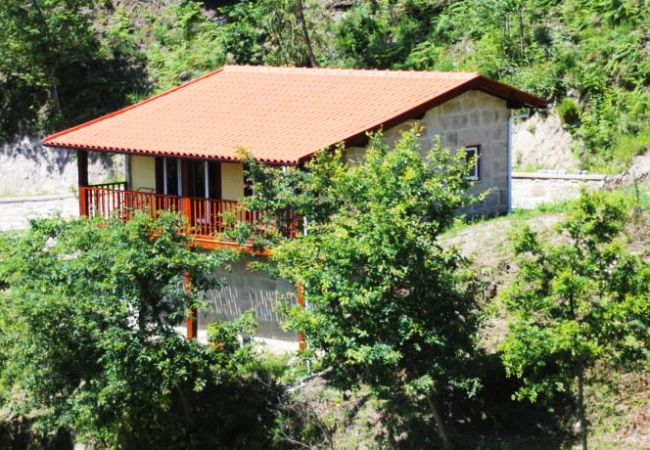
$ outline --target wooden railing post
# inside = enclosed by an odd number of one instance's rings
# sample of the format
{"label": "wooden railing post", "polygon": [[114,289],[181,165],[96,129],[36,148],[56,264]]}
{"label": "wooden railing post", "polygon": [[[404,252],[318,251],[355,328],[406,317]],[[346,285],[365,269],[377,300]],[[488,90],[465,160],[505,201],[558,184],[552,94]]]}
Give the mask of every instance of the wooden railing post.
{"label": "wooden railing post", "polygon": [[88,215],[88,207],[87,203],[88,195],[88,191],[86,187],[79,187],[79,213],[80,217],[87,217]]}
{"label": "wooden railing post", "polygon": [[87,196],[85,188],[89,187],[88,186],[88,152],[84,150],[77,150],[78,183],[79,193],[79,212],[80,216],[87,216],[88,211],[87,208]]}
{"label": "wooden railing post", "polygon": [[[198,332],[198,310],[194,307],[189,307],[188,309],[186,325],[186,334],[187,340],[191,341],[197,338]],[[185,272],[184,277],[184,285],[185,293],[189,296],[191,289],[191,283],[190,276],[189,272]]]}
{"label": "wooden railing post", "polygon": [[[305,308],[305,302],[303,286],[302,282],[299,281],[297,284],[297,299],[299,307],[303,309]],[[305,335],[304,331],[299,331],[298,333],[299,349],[301,353],[304,353],[306,349],[306,344]]]}
{"label": "wooden railing post", "polygon": [[185,228],[186,226],[186,233],[190,234],[191,228],[191,199],[188,197],[182,197],[182,213],[185,217],[186,221]]}

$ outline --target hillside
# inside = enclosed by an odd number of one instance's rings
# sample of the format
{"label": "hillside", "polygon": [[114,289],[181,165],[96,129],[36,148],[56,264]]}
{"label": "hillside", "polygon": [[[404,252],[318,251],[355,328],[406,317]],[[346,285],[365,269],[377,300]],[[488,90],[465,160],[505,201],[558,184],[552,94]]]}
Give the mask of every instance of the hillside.
{"label": "hillside", "polygon": [[20,0],[6,0],[0,11],[0,138],[8,139],[17,133],[44,133],[80,122],[178,84],[225,63],[310,66],[310,47],[317,66],[438,70],[475,70],[548,98],[563,127],[574,137],[570,148],[583,168],[616,172],[626,167],[634,156],[650,144],[650,50],[648,31],[650,8],[647,0],[629,1],[573,0],[462,0],[309,0],[255,1],[105,0],[36,1],[27,9]]}
{"label": "hillside", "polygon": [[[486,351],[482,358],[475,362],[475,370],[484,385],[476,396],[450,407],[450,429],[460,449],[532,449],[571,448],[572,438],[565,430],[576,429],[569,412],[570,402],[560,396],[549,404],[513,400],[512,396],[517,387],[516,381],[504,378],[499,358],[499,346],[506,332],[506,320],[501,302],[501,294],[508,286],[515,272],[511,264],[513,256],[507,234],[525,223],[549,239],[557,239],[552,230],[565,216],[570,203],[512,216],[492,219],[458,226],[446,233],[442,240],[443,246],[457,246],[464,255],[472,259],[475,267],[487,282],[483,307],[488,317],[483,328],[480,344]],[[393,419],[384,406],[363,387],[356,392],[342,392],[331,385],[326,372],[293,389],[283,408],[283,425],[278,439],[290,447],[347,449],[416,448],[431,439],[431,430],[415,428],[388,441]],[[593,426],[591,441],[592,448],[607,450],[621,449],[634,450],[647,449],[650,445],[650,378],[646,372],[627,372],[601,366],[590,374],[594,382],[586,394],[588,415]],[[650,250],[647,245],[650,227],[650,197],[643,193],[640,203],[644,209],[629,226],[625,233],[630,239],[630,248],[650,261]],[[408,413],[403,412],[402,420],[408,420]]]}

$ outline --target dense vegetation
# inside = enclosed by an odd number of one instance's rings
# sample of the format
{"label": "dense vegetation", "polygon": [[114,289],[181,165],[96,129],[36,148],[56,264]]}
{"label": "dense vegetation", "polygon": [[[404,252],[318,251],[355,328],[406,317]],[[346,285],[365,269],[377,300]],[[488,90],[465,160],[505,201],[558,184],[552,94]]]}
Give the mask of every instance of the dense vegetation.
{"label": "dense vegetation", "polygon": [[[308,335],[308,352],[291,360],[261,354],[238,336],[254,332],[252,315],[210,326],[208,345],[188,341],[177,331],[192,307],[200,306],[206,290],[220,285],[215,269],[225,269],[236,255],[224,250],[205,252],[191,246],[179,215],[136,215],[132,221],[47,219],[33,223],[28,233],[0,235],[0,444],[5,448],[69,448],[71,441],[88,443],[93,449],[186,448],[405,448],[440,447],[481,448],[526,447],[535,440],[546,448],[574,441],[570,420],[580,416],[586,433],[589,415],[584,408],[601,380],[603,372],[613,379],[630,367],[638,377],[649,365],[648,339],[650,276],[646,235],[636,252],[625,245],[628,223],[649,223],[640,190],[636,198],[609,194],[586,194],[572,208],[551,244],[525,228],[514,241],[517,258],[510,292],[498,299],[485,279],[456,248],[440,244],[440,236],[454,225],[458,208],[467,204],[467,162],[435,146],[428,158],[422,159],[417,130],[410,130],[391,149],[374,136],[364,157],[353,165],[344,164],[340,151],[320,154],[309,163],[309,171],[275,168],[248,161],[248,176],[255,185],[251,205],[278,212],[290,209],[307,216],[307,234],[288,240],[279,233],[255,244],[274,247],[270,263],[255,264],[303,286],[310,307],[284,307],[287,327]],[[484,321],[503,300],[509,331],[491,350],[485,343]],[[309,402],[300,398],[309,369],[322,384]],[[356,423],[363,433],[334,443],[333,430],[344,430]],[[320,401],[328,402],[340,418],[322,419]],[[246,239],[246,229],[237,229],[237,238]],[[359,417],[368,409],[375,419]]]}
{"label": "dense vegetation", "polygon": [[629,254],[622,231],[628,218],[625,206],[626,199],[618,195],[598,193],[582,196],[577,207],[557,229],[558,235],[567,237],[569,242],[554,245],[542,242],[538,234],[526,227],[513,239],[520,269],[519,276],[506,296],[506,306],[510,315],[509,333],[503,345],[503,357],[507,372],[525,380],[517,395],[534,401],[543,396],[571,390],[575,387],[583,448],[587,448],[588,420],[585,412],[584,387],[590,382],[587,372],[601,362],[614,366],[643,370],[650,352],[648,301],[650,281],[650,267],[637,255]]}
{"label": "dense vegetation", "polygon": [[[250,333],[251,319],[247,314],[237,321],[212,327],[212,338],[221,345],[217,348],[188,341],[175,329],[186,316],[187,309],[200,303],[204,290],[221,282],[214,275],[215,268],[225,266],[234,256],[228,252],[195,252],[188,247],[178,215],[169,215],[153,220],[142,214],[126,224],[116,220],[104,224],[96,221],[48,219],[34,223],[28,233],[0,240],[0,401],[4,411],[0,436],[1,448],[47,448],[47,443],[83,442],[95,448],[160,449],[196,448],[264,448],[270,440],[269,430],[274,420],[269,408],[275,386],[247,373],[254,361],[251,345],[239,346],[236,333]],[[252,421],[258,425],[253,431],[247,427]],[[190,275],[191,284],[185,284],[185,273]]]}
{"label": "dense vegetation", "polygon": [[[466,163],[435,145],[425,160],[421,159],[417,129],[405,132],[392,149],[381,142],[381,135],[372,136],[362,162],[347,168],[339,153],[322,155],[311,163],[309,171],[284,171],[248,161],[250,179],[256,184],[251,204],[264,209],[291,209],[310,218],[308,233],[304,238],[279,243],[271,257],[282,277],[304,285],[310,308],[295,308],[286,323],[294,330],[307,332],[311,346],[322,353],[320,362],[331,369],[331,380],[348,390],[365,384],[378,398],[430,414],[443,448],[452,448],[443,419],[454,411],[440,412],[440,405],[454,390],[474,397],[481,386],[480,377],[472,377],[480,353],[475,343],[478,335],[480,283],[456,249],[442,249],[436,240],[453,224],[457,210],[466,204]],[[512,396],[534,402],[545,396],[552,399],[559,393],[574,393],[584,450],[587,446],[588,425],[584,399],[585,385],[591,381],[588,372],[601,363],[607,367],[645,370],[650,356],[650,340],[646,331],[650,325],[650,264],[628,250],[623,232],[634,203],[630,197],[614,193],[584,193],[557,230],[559,244],[544,244],[539,235],[526,226],[512,237],[519,274],[504,297],[509,326],[501,354],[506,374],[520,379],[521,384]]]}
{"label": "dense vegetation", "polygon": [[[453,388],[473,396],[479,383],[467,370],[474,355],[478,324],[476,301],[477,286],[467,262],[455,249],[443,249],[436,242],[437,237],[452,224],[457,210],[468,203],[467,165],[461,152],[453,156],[436,144],[422,160],[417,132],[409,132],[392,148],[381,142],[381,135],[373,135],[362,163],[348,167],[340,152],[322,155],[309,165],[310,171],[287,171],[261,166],[249,171],[256,185],[254,202],[268,209],[276,205],[290,208],[309,218],[309,231],[305,237],[283,243],[273,251],[272,260],[283,278],[302,284],[310,305],[309,309],[295,308],[289,316],[287,326],[308,335],[311,349],[323,352],[321,363],[331,369],[330,380],[343,389],[355,389],[360,385],[367,385],[378,398],[419,409],[431,415],[445,449],[451,447],[440,406]],[[400,429],[390,429],[389,442],[394,443]]]}
{"label": "dense vegetation", "polygon": [[210,2],[163,0],[140,2],[124,0],[36,0],[28,5],[18,0],[6,0],[0,10],[0,137],[8,138],[18,131],[45,132],[84,120],[182,82],[225,63],[408,69],[477,71],[551,99],[566,128],[577,138],[575,151],[586,168],[622,169],[634,154],[650,144],[650,54],[647,31],[650,24],[650,6],[646,0],[381,0],[359,0],[344,2],[281,0]]}

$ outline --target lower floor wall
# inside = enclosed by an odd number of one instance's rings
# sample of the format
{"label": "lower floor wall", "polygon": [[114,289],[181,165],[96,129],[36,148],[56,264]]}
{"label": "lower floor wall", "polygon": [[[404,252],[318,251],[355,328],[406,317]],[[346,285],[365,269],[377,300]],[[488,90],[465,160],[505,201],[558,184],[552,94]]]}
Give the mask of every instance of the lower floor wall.
{"label": "lower floor wall", "polygon": [[282,318],[279,306],[283,304],[294,305],[297,301],[295,286],[286,281],[273,279],[263,271],[251,269],[248,265],[256,259],[252,257],[246,257],[236,262],[230,272],[220,271],[216,274],[225,282],[222,287],[206,292],[208,305],[200,310],[198,324],[199,332],[205,331],[210,323],[237,318],[247,311],[252,310],[258,324],[257,337],[277,340],[296,341],[296,333],[286,332],[281,328]]}

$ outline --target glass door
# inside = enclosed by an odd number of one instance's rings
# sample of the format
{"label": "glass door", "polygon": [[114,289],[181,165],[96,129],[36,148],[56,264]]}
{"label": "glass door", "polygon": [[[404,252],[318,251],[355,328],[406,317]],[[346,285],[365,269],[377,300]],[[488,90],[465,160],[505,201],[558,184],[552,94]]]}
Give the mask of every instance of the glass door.
{"label": "glass door", "polygon": [[193,160],[188,162],[188,174],[190,178],[187,183],[189,190],[188,195],[192,197],[190,214],[191,222],[202,234],[213,234],[215,226],[220,210],[220,206],[219,202],[221,195],[221,172],[220,162]]}

